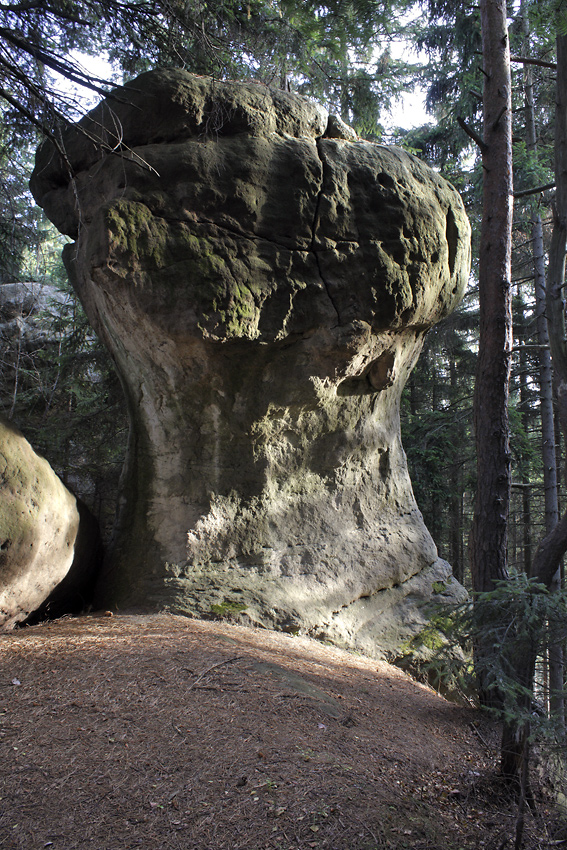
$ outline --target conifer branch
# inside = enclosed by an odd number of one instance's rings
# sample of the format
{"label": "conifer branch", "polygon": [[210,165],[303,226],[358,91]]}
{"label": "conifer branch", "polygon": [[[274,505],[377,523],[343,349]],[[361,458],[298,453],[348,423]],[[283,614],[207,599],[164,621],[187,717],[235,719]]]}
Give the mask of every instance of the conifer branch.
{"label": "conifer branch", "polygon": [[551,183],[530,189],[527,189],[516,192],[514,192],[513,197],[518,198],[526,197],[530,195],[536,194],[552,189],[556,187],[556,182],[551,182]]}
{"label": "conifer branch", "polygon": [[494,131],[497,127],[501,119],[505,113],[507,108],[506,106],[503,106],[493,124],[493,129]]}
{"label": "conifer branch", "polygon": [[546,61],[528,57],[516,56],[510,56],[510,61],[517,63],[534,65],[551,69],[556,70],[557,66],[556,63],[548,62]]}
{"label": "conifer branch", "polygon": [[469,136],[478,146],[482,152],[486,151],[488,146],[486,144],[478,134],[470,127],[467,124],[461,116],[457,116],[457,121],[459,125]]}

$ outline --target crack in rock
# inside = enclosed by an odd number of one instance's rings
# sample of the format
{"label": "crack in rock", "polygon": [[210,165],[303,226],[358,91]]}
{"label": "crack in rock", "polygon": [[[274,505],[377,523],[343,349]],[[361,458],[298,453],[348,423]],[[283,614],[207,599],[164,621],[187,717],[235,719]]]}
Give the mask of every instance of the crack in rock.
{"label": "crack in rock", "polygon": [[323,273],[318,252],[315,247],[317,229],[320,222],[320,207],[325,188],[326,180],[326,174],[328,170],[328,165],[321,149],[321,140],[319,137],[316,141],[316,148],[322,167],[322,176],[321,185],[317,199],[312,230],[312,234],[311,251],[315,258],[320,278],[324,286],[330,301],[337,315],[339,327],[342,323],[340,312],[331,292],[330,286]]}

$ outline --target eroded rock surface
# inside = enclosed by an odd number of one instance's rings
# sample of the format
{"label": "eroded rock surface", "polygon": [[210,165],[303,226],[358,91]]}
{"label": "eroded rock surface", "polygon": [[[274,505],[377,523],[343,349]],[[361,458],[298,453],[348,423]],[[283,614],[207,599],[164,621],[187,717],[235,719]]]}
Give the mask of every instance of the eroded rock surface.
{"label": "eroded rock surface", "polygon": [[12,424],[0,417],[0,628],[9,629],[35,612],[38,620],[43,613],[53,616],[80,611],[90,599],[101,558],[101,545],[96,521],[66,488],[45,459],[36,454],[30,444]]}
{"label": "eroded rock surface", "polygon": [[[440,561],[414,501],[400,438],[399,398],[428,328],[451,311],[461,298],[469,268],[469,226],[458,194],[442,178],[403,151],[357,140],[351,129],[302,98],[254,84],[219,83],[178,71],[155,71],[118,90],[65,136],[66,164],[48,143],[39,151],[31,189],[54,223],[76,241],[65,249],[65,262],[92,324],[111,351],[124,385],[132,423],[128,464],[114,550],[98,592],[103,604],[202,613],[240,610],[254,622],[318,635],[375,652],[408,636],[424,620],[416,604],[449,579],[449,566]],[[112,153],[94,145],[89,138],[102,139]]]}

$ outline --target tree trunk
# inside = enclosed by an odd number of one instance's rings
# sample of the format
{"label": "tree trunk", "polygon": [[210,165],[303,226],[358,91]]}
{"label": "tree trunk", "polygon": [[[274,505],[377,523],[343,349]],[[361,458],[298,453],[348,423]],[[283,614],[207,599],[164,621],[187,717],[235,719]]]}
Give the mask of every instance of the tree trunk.
{"label": "tree trunk", "polygon": [[[567,348],[564,295],[565,271],[565,257],[567,245],[567,36],[557,35],[557,70],[555,128],[555,160],[556,198],[554,214],[554,223],[549,254],[549,267],[546,292],[546,304],[551,353],[557,400],[558,415],[563,433],[567,434]],[[532,574],[549,587],[553,585],[563,555],[567,549],[567,513],[539,545],[535,556]]]}
{"label": "tree trunk", "polygon": [[[450,540],[450,559],[455,577],[462,585],[464,582],[464,565],[462,541],[463,537],[463,463],[461,458],[452,463],[450,470],[450,530],[449,534]],[[450,356],[450,376],[451,398],[455,398],[459,382],[458,372],[454,356]],[[462,427],[459,425],[459,434],[462,438]]]}
{"label": "tree trunk", "polygon": [[[564,301],[563,296],[565,277],[565,258],[567,241],[567,36],[557,35],[557,81],[555,127],[555,172],[557,189],[554,226],[551,240],[547,286],[547,316],[558,406],[558,414],[564,433],[567,433],[567,345]],[[501,768],[503,775],[518,782],[521,789],[526,787],[529,723],[525,721],[513,720],[504,724],[501,752]],[[551,589],[554,585],[562,557],[567,549],[567,512],[540,543],[536,551],[530,574]],[[529,713],[536,659],[535,652],[527,657],[518,659],[515,668],[516,681],[526,689],[517,702],[517,708]]]}
{"label": "tree trunk", "polygon": [[[549,336],[546,309],[546,275],[542,220],[537,208],[532,203],[531,218],[531,227],[535,288],[537,336],[540,347],[539,354],[540,409],[542,438],[542,457],[545,510],[545,534],[552,532],[559,522],[558,486],[555,434],[555,420],[553,408],[553,371],[549,346]],[[563,689],[563,646],[559,644],[550,648],[548,657],[550,705],[551,713],[564,723],[564,701],[560,694]],[[526,144],[529,152],[537,154],[537,136],[534,103],[532,66],[526,65],[524,69],[526,132]],[[529,25],[527,15],[523,15],[523,28],[525,39],[525,55],[529,55]],[[561,571],[559,567],[552,579],[552,588],[561,589]]]}
{"label": "tree trunk", "polygon": [[[493,590],[495,581],[507,579],[507,530],[511,477],[509,438],[508,403],[512,340],[511,297],[511,233],[513,204],[510,63],[505,0],[481,0],[484,90],[483,98],[484,130],[482,153],[484,174],[483,187],[483,209],[479,258],[479,296],[480,318],[479,353],[476,374],[473,411],[477,461],[477,489],[471,536],[471,567],[473,590],[479,592]],[[484,705],[501,705],[501,696],[490,689],[488,676],[479,676],[479,698]],[[475,647],[476,661],[480,661],[489,649],[479,641]]]}
{"label": "tree trunk", "polygon": [[471,560],[473,587],[476,592],[492,590],[496,580],[507,578],[507,527],[510,493],[511,461],[509,443],[508,403],[511,351],[511,274],[512,178],[511,83],[505,0],[481,0],[484,87],[483,208],[479,262],[480,338],[474,400],[474,417],[476,441],[478,482],[472,532]]}
{"label": "tree trunk", "polygon": [[[531,416],[530,394],[528,384],[528,371],[530,367],[526,347],[529,337],[529,332],[527,327],[526,306],[520,293],[516,299],[516,314],[519,320],[516,324],[516,338],[519,344],[519,370],[518,377],[520,401],[519,407],[523,432],[527,436],[530,428]],[[522,549],[521,564],[523,571],[529,574],[531,569],[533,551],[532,546],[531,491],[529,462],[523,445],[519,454],[519,467],[517,474],[522,485],[519,493],[521,504]],[[516,519],[515,525],[520,528],[520,522]]]}
{"label": "tree trunk", "polygon": [[537,334],[539,346],[539,371],[540,407],[542,438],[542,456],[545,509],[545,532],[548,533],[556,526],[559,519],[558,488],[554,413],[553,408],[553,377],[549,344],[549,337],[546,310],[546,279],[542,221],[539,213],[532,211],[531,222],[535,284]]}

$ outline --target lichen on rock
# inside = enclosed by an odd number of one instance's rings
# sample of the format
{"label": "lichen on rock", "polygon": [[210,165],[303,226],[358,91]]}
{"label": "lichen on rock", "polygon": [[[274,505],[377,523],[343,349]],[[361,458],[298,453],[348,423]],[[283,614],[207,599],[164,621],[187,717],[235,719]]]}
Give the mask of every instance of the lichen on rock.
{"label": "lichen on rock", "polygon": [[254,84],[217,82],[178,71],[153,71],[122,87],[79,123],[62,139],[74,177],[48,142],[40,149],[30,187],[56,226],[76,240],[64,252],[72,282],[98,334],[111,351],[124,386],[131,419],[130,449],[115,544],[98,591],[103,604],[204,614],[227,605],[257,623],[308,632],[377,653],[404,640],[424,622],[416,603],[429,596],[434,582],[449,578],[414,501],[400,438],[399,397],[429,328],[458,305],[469,270],[469,227],[459,194],[437,174],[404,151],[365,142],[319,107],[298,96]]}

